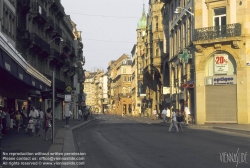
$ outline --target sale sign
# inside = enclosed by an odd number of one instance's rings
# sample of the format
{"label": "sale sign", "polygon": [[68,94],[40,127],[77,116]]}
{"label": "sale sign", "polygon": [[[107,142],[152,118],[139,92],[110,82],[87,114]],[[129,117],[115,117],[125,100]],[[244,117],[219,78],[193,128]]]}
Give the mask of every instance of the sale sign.
{"label": "sale sign", "polygon": [[227,74],[228,70],[228,55],[226,54],[215,54],[214,59],[214,74]]}

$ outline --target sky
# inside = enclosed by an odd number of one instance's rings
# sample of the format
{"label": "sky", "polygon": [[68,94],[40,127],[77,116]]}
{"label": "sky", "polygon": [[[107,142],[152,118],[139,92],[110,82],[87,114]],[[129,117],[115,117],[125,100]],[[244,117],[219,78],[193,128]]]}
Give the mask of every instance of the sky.
{"label": "sky", "polygon": [[131,56],[131,51],[133,47],[136,42],[136,34],[137,24],[142,15],[143,5],[145,3],[145,8],[146,14],[148,9],[148,0],[61,0],[61,4],[63,5],[66,15],[70,15],[71,20],[77,25],[76,27],[78,31],[82,31],[82,41],[84,46],[83,50],[83,54],[85,57],[85,63],[84,68],[88,71],[95,71],[99,69],[107,71],[108,63],[112,60],[116,60],[125,53]]}

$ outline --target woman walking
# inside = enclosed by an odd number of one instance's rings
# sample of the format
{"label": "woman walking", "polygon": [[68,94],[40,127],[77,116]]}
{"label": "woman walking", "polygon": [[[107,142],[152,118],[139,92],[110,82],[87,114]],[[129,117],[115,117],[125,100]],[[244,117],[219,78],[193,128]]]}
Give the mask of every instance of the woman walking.
{"label": "woman walking", "polygon": [[49,129],[50,135],[50,139],[52,139],[52,131],[51,133],[52,122],[51,124],[52,119],[51,108],[48,108],[45,114],[45,120],[44,124],[45,124],[44,126],[45,130],[45,138],[46,142],[48,139],[47,138],[47,133]]}

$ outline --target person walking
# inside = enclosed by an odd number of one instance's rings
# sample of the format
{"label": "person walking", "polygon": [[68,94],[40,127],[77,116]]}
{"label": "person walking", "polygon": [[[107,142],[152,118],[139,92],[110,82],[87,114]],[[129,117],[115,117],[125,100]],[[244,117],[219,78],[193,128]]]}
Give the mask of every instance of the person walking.
{"label": "person walking", "polygon": [[2,108],[2,106],[0,110],[1,123],[0,128],[2,124],[2,128],[1,131],[2,135],[3,135],[7,134],[6,129],[6,124],[7,126],[6,121],[6,108]]}
{"label": "person walking", "polygon": [[5,118],[3,122],[7,123],[4,125],[5,132],[7,133],[8,132],[5,130],[10,130],[10,125],[11,119],[9,113],[9,109],[5,108],[3,109],[5,116]]}
{"label": "person walking", "polygon": [[161,114],[163,118],[163,122],[165,123],[166,121],[167,107],[166,108],[162,110],[162,114]]}
{"label": "person walking", "polygon": [[169,128],[168,132],[171,132],[172,130],[173,125],[174,125],[176,129],[176,133],[180,132],[179,131],[178,128],[176,121],[177,123],[176,115],[176,111],[175,113],[174,109],[172,109],[172,121]]}
{"label": "person walking", "polygon": [[82,119],[83,115],[81,109],[79,109],[78,112],[79,116],[77,117],[79,117],[79,121]]}
{"label": "person walking", "polygon": [[66,125],[69,125],[69,120],[72,114],[73,113],[69,110],[66,110],[65,113],[66,121]]}
{"label": "person walking", "polygon": [[191,114],[189,109],[187,105],[186,105],[184,109],[185,114],[185,118],[186,124],[187,126],[189,124],[190,114]]}
{"label": "person walking", "polygon": [[17,112],[15,116],[16,126],[17,130],[17,134],[18,132],[19,134],[20,124],[22,120],[22,116],[19,110],[17,110]]}
{"label": "person walking", "polygon": [[153,120],[157,120],[158,116],[157,118],[157,110],[155,108],[153,111]]}
{"label": "person walking", "polygon": [[38,117],[39,119],[39,113],[37,109],[33,106],[29,114],[30,119],[34,120],[32,121],[33,122],[29,121],[30,127],[32,129],[32,133],[35,133],[35,125],[37,122]]}
{"label": "person walking", "polygon": [[24,106],[22,110],[23,118],[23,125],[25,128],[28,124],[27,125],[28,121],[28,116],[27,111]]}
{"label": "person walking", "polygon": [[45,114],[45,118],[44,116],[45,120],[44,119],[45,123],[44,121],[45,134],[45,138],[46,142],[48,139],[47,138],[47,133],[49,129],[50,135],[50,139],[52,139],[52,129],[51,131],[52,127],[52,121],[51,123],[52,119],[51,108],[48,108]]}
{"label": "person walking", "polygon": [[166,107],[166,118],[167,122],[170,122],[170,111],[168,107]]}
{"label": "person walking", "polygon": [[176,110],[178,111],[177,116],[177,122],[176,122],[178,127],[180,128],[183,133],[182,124],[183,120],[184,122],[184,117],[181,112],[181,111]]}

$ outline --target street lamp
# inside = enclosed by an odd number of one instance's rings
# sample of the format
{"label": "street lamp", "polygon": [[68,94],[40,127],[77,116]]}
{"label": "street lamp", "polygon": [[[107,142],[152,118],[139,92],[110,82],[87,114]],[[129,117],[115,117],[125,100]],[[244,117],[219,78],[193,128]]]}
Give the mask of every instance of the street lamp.
{"label": "street lamp", "polygon": [[63,40],[61,37],[56,37],[54,38],[47,43],[50,43],[55,40],[55,39],[60,38],[61,43]]}
{"label": "street lamp", "polygon": [[[53,137],[55,137],[54,133],[55,135],[55,72],[53,69],[52,74],[52,144],[54,144],[55,138]],[[60,41],[62,41],[64,40],[60,37],[56,37],[54,38],[47,43],[49,44],[53,41],[58,38],[60,38]]]}
{"label": "street lamp", "polygon": [[187,12],[194,17],[194,14],[189,11],[186,9],[181,7],[177,7],[174,12],[176,14],[180,14],[181,13],[181,9]]}
{"label": "street lamp", "polygon": [[[191,15],[191,24],[192,28],[190,28],[190,30],[191,36],[189,36],[193,39],[189,40],[193,43],[190,45],[193,45],[194,33],[193,34],[194,26],[194,13],[193,13],[186,9],[181,7],[177,7],[175,11],[173,12],[176,14],[180,14],[181,12],[181,10],[183,10],[187,12]],[[196,114],[196,88],[194,85],[194,114]],[[196,83],[196,74],[192,74],[194,75],[194,80]],[[195,57],[193,57],[194,67],[195,65]],[[189,100],[188,102],[190,102]]]}

